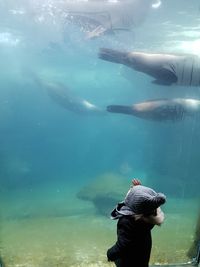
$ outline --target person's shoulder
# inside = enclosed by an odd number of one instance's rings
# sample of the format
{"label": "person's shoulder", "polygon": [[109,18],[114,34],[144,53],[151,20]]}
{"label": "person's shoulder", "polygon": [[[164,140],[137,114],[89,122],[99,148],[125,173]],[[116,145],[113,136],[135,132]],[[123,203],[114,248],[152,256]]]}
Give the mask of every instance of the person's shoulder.
{"label": "person's shoulder", "polygon": [[118,224],[135,224],[135,218],[133,216],[129,216],[123,215],[125,216],[120,217],[118,221]]}
{"label": "person's shoulder", "polygon": [[137,228],[137,224],[134,217],[130,216],[123,216],[118,220],[118,224],[117,227],[118,231],[123,231],[131,233],[135,231]]}

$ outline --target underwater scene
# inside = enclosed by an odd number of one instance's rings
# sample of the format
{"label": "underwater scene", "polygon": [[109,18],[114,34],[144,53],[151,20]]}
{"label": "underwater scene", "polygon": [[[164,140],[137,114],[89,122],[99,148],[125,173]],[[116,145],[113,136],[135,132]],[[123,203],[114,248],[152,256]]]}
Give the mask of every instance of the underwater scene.
{"label": "underwater scene", "polygon": [[166,216],[163,225],[152,230],[153,244],[150,261],[150,265],[189,263],[196,256],[198,243],[200,239],[200,76],[200,0],[0,0],[0,110],[0,259],[2,267],[99,267],[114,266],[114,263],[107,261],[106,252],[116,241],[116,228],[117,220],[110,220],[110,213],[117,203],[123,201],[134,177],[140,178],[142,184],[165,194],[168,201],[162,208]]}

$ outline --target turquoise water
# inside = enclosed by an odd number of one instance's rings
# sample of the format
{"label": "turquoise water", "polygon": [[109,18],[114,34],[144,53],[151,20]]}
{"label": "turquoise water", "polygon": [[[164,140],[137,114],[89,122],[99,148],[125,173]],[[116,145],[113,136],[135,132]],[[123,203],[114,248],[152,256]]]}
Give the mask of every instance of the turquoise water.
{"label": "turquoise water", "polygon": [[[88,25],[82,21],[78,23],[68,22],[66,15],[66,1],[6,1],[0,0],[0,56],[1,83],[0,96],[1,101],[0,124],[1,143],[0,148],[0,216],[0,250],[2,259],[7,267],[96,266],[112,266],[105,258],[106,249],[114,243],[116,238],[116,222],[109,220],[109,212],[116,203],[122,200],[130,185],[131,177],[140,177],[142,183],[166,194],[168,199],[167,203],[163,208],[166,214],[164,226],[153,230],[153,246],[151,263],[172,263],[189,261],[188,251],[193,242],[199,204],[199,166],[200,124],[198,118],[184,120],[180,122],[158,122],[142,120],[134,117],[108,113],[102,114],[86,114],[70,111],[49,93],[49,84],[53,84],[64,91],[73,101],[82,98],[105,110],[108,104],[131,104],[150,99],[181,97],[199,99],[199,88],[188,87],[162,86],[152,84],[150,77],[117,64],[103,61],[98,58],[99,47],[107,47],[122,50],[154,52],[182,53],[199,54],[200,24],[199,1],[170,0],[156,1],[125,2],[121,14],[109,6],[103,7],[111,12],[113,25],[119,27],[129,13],[129,5],[134,4],[134,22],[129,26],[130,31],[119,31],[114,35],[103,35],[93,39],[88,39]],[[94,5],[87,4],[92,11],[101,11],[104,3],[93,1]],[[86,3],[75,2],[76,10],[83,10]]]}

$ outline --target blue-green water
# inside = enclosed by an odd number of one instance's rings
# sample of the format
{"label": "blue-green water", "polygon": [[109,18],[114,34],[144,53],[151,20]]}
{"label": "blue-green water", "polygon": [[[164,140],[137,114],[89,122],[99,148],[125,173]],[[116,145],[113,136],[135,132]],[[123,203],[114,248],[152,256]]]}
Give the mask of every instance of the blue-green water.
{"label": "blue-green water", "polygon": [[[120,31],[113,35],[105,35],[92,39],[87,38],[88,30],[85,26],[66,22],[65,1],[6,1],[0,0],[0,85],[0,138],[0,198],[1,202],[0,241],[1,256],[7,267],[96,266],[112,266],[106,260],[106,249],[114,243],[116,238],[116,223],[109,219],[108,212],[117,201],[121,201],[130,185],[131,177],[140,177],[143,183],[165,193],[168,199],[167,204],[163,208],[166,214],[166,220],[163,226],[152,231],[154,240],[151,263],[170,263],[188,261],[187,253],[193,241],[199,203],[199,193],[200,123],[198,119],[186,119],[180,122],[158,122],[142,120],[135,117],[108,113],[102,115],[92,114],[77,114],[66,109],[49,96],[46,84],[53,83],[61,87],[74,98],[78,97],[83,98],[103,109],[109,104],[131,104],[150,99],[179,97],[200,99],[199,88],[188,87],[162,86],[152,84],[150,77],[117,64],[103,61],[98,58],[99,48],[104,47],[135,51],[199,54],[200,35],[199,31],[200,23],[199,0],[163,0],[158,8],[150,7],[157,1],[142,1],[134,7],[134,22],[130,27],[131,31]],[[98,12],[106,2],[93,2]],[[129,2],[125,2],[123,8],[125,16],[129,13]],[[121,16],[111,9],[114,21]],[[75,2],[77,10],[79,4],[81,9],[83,3]]]}

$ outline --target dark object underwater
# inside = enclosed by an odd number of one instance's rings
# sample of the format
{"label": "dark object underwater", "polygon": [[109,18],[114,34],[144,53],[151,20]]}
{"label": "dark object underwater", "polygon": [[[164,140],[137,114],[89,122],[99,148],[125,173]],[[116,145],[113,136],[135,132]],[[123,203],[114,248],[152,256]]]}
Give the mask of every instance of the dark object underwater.
{"label": "dark object underwater", "polygon": [[2,259],[0,257],[0,267],[5,267],[5,266]]}
{"label": "dark object underwater", "polygon": [[193,244],[192,245],[188,252],[188,256],[192,258],[194,258],[194,263],[195,261],[198,265],[200,261],[200,211],[199,214],[197,221],[195,233],[194,238]]}
{"label": "dark object underwater", "polygon": [[156,84],[168,86],[172,85],[187,86],[200,86],[200,81],[199,77],[200,69],[200,59],[198,56],[181,54],[183,55],[175,54],[165,54],[137,52],[133,51],[127,52],[121,51],[105,48],[101,48],[99,52],[99,58],[108,61],[124,65],[139,72],[144,73],[154,78],[153,83]]}
{"label": "dark object underwater", "polygon": [[179,121],[183,120],[186,116],[193,117],[200,114],[200,100],[194,99],[173,98],[175,99],[163,99],[151,100],[139,103],[134,104],[129,106],[121,105],[111,105],[107,106],[107,111],[114,113],[120,113],[130,115],[149,120],[160,121]]}

